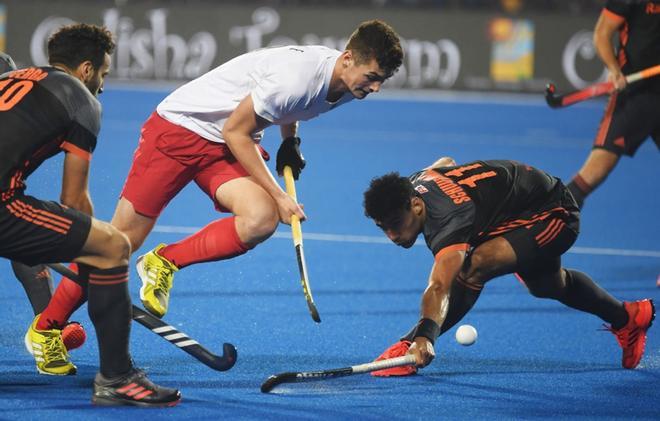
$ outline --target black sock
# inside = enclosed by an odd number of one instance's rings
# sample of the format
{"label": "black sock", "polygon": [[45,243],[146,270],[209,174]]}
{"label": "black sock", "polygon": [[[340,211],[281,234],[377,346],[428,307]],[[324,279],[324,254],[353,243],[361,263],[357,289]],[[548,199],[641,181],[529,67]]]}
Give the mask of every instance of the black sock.
{"label": "black sock", "polygon": [[13,261],[11,263],[16,278],[21,282],[32,307],[35,315],[42,313],[47,306],[53,294],[53,281],[50,273],[46,265],[40,264],[33,266],[29,266],[19,262]]}
{"label": "black sock", "polygon": [[130,296],[128,290],[128,266],[122,266],[104,270],[95,269],[90,272],[88,292],[88,307],[89,315],[95,327],[99,346],[100,366],[101,374],[109,379],[126,373],[132,366],[129,350],[129,340],[131,317],[132,313]]}
{"label": "black sock", "polygon": [[[464,317],[474,305],[480,295],[482,288],[466,283],[459,274],[452,287],[449,302],[449,307],[446,318],[441,327],[441,335],[450,329]],[[416,334],[417,324],[407,334],[400,339],[403,340],[413,341]]]}
{"label": "black sock", "polygon": [[566,288],[562,297],[558,300],[568,306],[597,316],[609,323],[616,329],[623,327],[628,321],[628,315],[622,303],[616,299],[598,285],[587,275],[579,271],[568,269],[564,269],[566,273]]}

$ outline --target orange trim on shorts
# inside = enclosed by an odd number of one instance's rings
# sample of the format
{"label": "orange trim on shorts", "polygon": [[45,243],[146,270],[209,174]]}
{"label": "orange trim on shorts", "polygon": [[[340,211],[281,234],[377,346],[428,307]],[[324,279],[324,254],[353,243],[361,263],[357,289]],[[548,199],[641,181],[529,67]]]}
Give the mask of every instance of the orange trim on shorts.
{"label": "orange trim on shorts", "polygon": [[483,232],[479,234],[480,236],[484,234],[489,236],[501,234],[512,230],[520,227],[529,226],[534,224],[545,219],[553,213],[558,212],[567,213],[565,209],[561,207],[557,207],[532,216],[529,220],[521,219],[514,220],[510,221],[506,221],[495,227],[489,232]]}
{"label": "orange trim on shorts", "polygon": [[439,251],[438,252],[434,257],[436,261],[443,255],[449,252],[454,251],[465,251],[469,250],[470,246],[468,243],[458,243],[460,244],[456,244],[445,247]]}
{"label": "orange trim on shorts", "polygon": [[25,209],[33,212],[41,214],[54,220],[54,221],[58,221],[68,227],[72,224],[72,220],[52,213],[44,210],[35,208],[17,199],[14,203],[15,203],[21,206]]}
{"label": "orange trim on shorts", "polygon": [[67,152],[72,153],[88,161],[91,161],[92,154],[73,144],[67,141],[63,141],[60,146],[61,149]]}
{"label": "orange trim on shorts", "polygon": [[35,225],[42,226],[58,233],[66,235],[68,233],[71,223],[67,225],[55,220],[47,218],[39,213],[33,212],[24,207],[20,208],[16,202],[12,202],[5,207],[17,218],[22,219]]}
{"label": "orange trim on shorts", "polygon": [[602,120],[594,142],[594,146],[604,146],[607,133],[609,130],[618,94],[619,93],[615,92],[610,96],[606,109],[605,113]]}
{"label": "orange trim on shorts", "polygon": [[545,230],[535,237],[538,243],[541,247],[546,245],[556,238],[566,225],[564,221],[560,219],[554,219],[548,226]]}

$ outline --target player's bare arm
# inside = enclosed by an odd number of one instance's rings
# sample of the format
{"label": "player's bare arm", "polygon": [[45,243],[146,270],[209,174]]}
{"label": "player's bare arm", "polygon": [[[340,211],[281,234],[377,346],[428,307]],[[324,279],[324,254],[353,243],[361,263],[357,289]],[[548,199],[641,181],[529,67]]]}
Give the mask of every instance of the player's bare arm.
{"label": "player's bare arm", "polygon": [[623,20],[619,20],[614,17],[606,13],[602,13],[599,18],[595,27],[593,41],[599,56],[609,71],[609,80],[613,82],[616,88],[620,90],[626,86],[626,82],[615,54],[612,38],[622,24]]}
{"label": "player's bare arm", "polygon": [[252,133],[259,131],[270,125],[268,121],[260,117],[255,113],[252,98],[248,95],[241,102],[226,122],[222,132],[224,140],[232,153],[245,169],[255,180],[277,203],[281,221],[290,224],[291,215],[298,215],[301,219],[305,219],[305,215],[301,208],[289,197],[279,185],[267,167],[258,150],[251,136]]}
{"label": "player's bare arm", "polygon": [[64,161],[62,189],[60,199],[61,203],[89,215],[93,215],[93,207],[88,187],[89,169],[89,160],[74,153],[66,153]]}
{"label": "player's bare arm", "polygon": [[[432,320],[438,326],[437,333],[439,333],[439,328],[444,323],[447,313],[449,302],[449,293],[453,282],[460,271],[465,259],[465,251],[449,251],[437,256],[429,277],[429,282],[422,296],[421,309],[421,315],[422,323],[427,323],[423,319]],[[435,356],[435,353],[432,339],[424,336],[417,336],[408,353],[415,355],[418,367],[424,367],[431,363]]]}
{"label": "player's bare arm", "polygon": [[297,135],[299,125],[298,121],[293,123],[282,125],[280,126],[280,130],[282,139],[285,139],[289,137],[296,137]]}

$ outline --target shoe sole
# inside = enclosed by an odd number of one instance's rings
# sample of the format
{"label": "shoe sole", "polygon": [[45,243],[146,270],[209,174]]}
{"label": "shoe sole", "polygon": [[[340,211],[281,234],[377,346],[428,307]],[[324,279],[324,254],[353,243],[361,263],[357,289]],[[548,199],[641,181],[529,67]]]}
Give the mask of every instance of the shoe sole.
{"label": "shoe sole", "polygon": [[31,341],[29,338],[29,331],[25,333],[24,340],[24,344],[27,351],[30,355],[34,355],[32,346]]}
{"label": "shoe sole", "polygon": [[159,403],[150,403],[133,400],[114,399],[92,396],[92,403],[97,406],[134,406],[146,408],[171,407],[175,406],[181,401],[181,397],[175,401]]}
{"label": "shoe sole", "polygon": [[53,373],[40,369],[37,365],[37,370],[40,374],[54,376],[69,376],[76,375],[78,369],[74,367],[73,370],[70,371],[66,373]]}

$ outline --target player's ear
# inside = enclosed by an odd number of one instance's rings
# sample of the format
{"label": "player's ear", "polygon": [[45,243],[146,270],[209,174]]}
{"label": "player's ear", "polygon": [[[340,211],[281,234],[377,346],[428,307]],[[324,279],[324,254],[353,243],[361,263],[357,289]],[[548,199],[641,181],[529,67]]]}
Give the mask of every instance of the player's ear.
{"label": "player's ear", "polygon": [[345,50],[342,54],[342,64],[344,68],[346,68],[350,66],[350,65],[353,61],[353,54],[351,50]]}
{"label": "player's ear", "polygon": [[411,200],[411,208],[413,212],[416,216],[420,216],[423,212],[425,207],[424,201],[419,197],[418,196],[414,196]]}
{"label": "player's ear", "polygon": [[80,78],[84,82],[89,82],[93,77],[96,70],[94,66],[90,60],[87,60],[80,63],[76,71]]}

